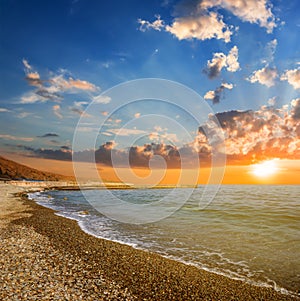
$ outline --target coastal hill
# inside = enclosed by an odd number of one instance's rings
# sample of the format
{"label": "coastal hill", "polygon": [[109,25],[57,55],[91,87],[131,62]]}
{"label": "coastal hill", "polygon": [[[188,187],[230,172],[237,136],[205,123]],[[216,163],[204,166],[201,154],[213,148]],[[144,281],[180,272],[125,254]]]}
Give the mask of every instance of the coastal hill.
{"label": "coastal hill", "polygon": [[65,176],[52,173],[48,172],[40,171],[36,169],[17,163],[13,161],[0,156],[0,180],[12,180],[21,179],[32,180],[55,181],[67,181],[74,180],[74,178],[70,176]]}

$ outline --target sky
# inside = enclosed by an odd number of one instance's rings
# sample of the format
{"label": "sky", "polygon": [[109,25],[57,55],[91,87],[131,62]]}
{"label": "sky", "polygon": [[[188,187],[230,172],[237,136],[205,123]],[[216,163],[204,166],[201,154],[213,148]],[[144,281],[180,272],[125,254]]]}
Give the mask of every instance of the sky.
{"label": "sky", "polygon": [[[105,168],[110,168],[112,164],[111,153],[115,158],[116,167],[125,168],[128,160],[131,166],[138,169],[149,167],[149,160],[156,169],[164,166],[174,170],[180,168],[185,160],[187,169],[195,166],[195,157],[203,167],[211,166],[215,157],[226,158],[226,166],[233,167],[228,172],[228,182],[236,182],[241,172],[234,168],[258,164],[265,161],[276,163],[275,169],[282,179],[299,177],[300,165],[300,44],[299,40],[300,14],[299,0],[259,0],[237,1],[233,0],[131,1],[62,0],[44,1],[0,0],[0,149],[2,154],[18,158],[22,162],[30,162],[34,159],[54,160],[70,162],[74,153],[77,161],[90,162],[92,157]],[[168,89],[174,82],[182,85],[182,96],[177,98],[179,92],[166,93],[162,86],[149,88],[149,96],[142,100],[134,101],[126,98],[122,88],[126,89],[126,82],[134,80],[133,91],[143,90],[138,80],[147,78],[164,79]],[[154,95],[169,95],[173,103],[157,100]],[[252,171],[244,168],[244,179],[248,178]],[[73,140],[76,132],[81,132],[75,146]],[[187,90],[192,89],[198,96],[194,99]],[[261,171],[261,180],[265,181],[265,174]],[[259,178],[260,174],[253,172],[254,177]],[[216,117],[218,126],[212,125]],[[263,165],[264,169],[270,169],[270,165]]]}

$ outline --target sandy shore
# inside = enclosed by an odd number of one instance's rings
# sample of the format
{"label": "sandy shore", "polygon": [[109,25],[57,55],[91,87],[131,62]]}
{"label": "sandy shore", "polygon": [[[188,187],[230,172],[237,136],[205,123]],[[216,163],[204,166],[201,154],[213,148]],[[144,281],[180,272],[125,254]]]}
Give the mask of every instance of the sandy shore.
{"label": "sandy shore", "polygon": [[15,197],[13,193],[28,191],[29,187],[18,187],[7,184],[0,184],[0,300],[248,300],[300,300],[289,296],[283,295],[270,288],[264,288],[252,286],[245,283],[203,271],[196,268],[179,263],[145,251],[136,250],[128,246],[96,238],[85,233],[81,230],[75,221],[56,216],[52,210],[40,206],[25,198]]}

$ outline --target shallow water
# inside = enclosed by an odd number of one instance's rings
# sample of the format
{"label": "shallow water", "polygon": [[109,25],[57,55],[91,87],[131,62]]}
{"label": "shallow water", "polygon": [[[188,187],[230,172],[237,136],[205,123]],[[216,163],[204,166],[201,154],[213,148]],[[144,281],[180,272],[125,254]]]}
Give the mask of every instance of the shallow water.
{"label": "shallow water", "polygon": [[[184,203],[183,207],[172,215],[159,221],[140,225],[120,222],[110,219],[93,208],[85,199],[80,191],[51,191],[28,195],[40,204],[57,210],[59,215],[77,220],[83,230],[95,236],[131,245],[136,248],[144,249],[214,272],[262,286],[271,286],[283,292],[297,292],[300,288],[300,263],[299,259],[300,249],[300,186],[223,185],[214,199],[204,210],[199,209],[199,203],[204,187],[200,186],[196,190],[186,189],[176,189],[171,195],[179,201],[192,192],[191,198]],[[138,204],[155,202],[171,193],[171,189],[142,189],[138,190],[113,190],[109,192],[125,201]],[[107,207],[111,203],[106,191],[100,190],[89,190],[86,195],[99,199]],[[160,210],[167,210],[162,202]],[[114,210],[118,210],[115,205]]]}

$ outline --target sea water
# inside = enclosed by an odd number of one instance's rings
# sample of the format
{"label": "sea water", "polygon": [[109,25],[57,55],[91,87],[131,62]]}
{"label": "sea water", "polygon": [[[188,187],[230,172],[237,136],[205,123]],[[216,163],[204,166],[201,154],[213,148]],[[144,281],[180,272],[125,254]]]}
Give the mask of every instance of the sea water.
{"label": "sea water", "polygon": [[[300,286],[300,187],[295,185],[282,186],[258,185],[222,185],[211,203],[204,209],[199,209],[199,201],[203,192],[204,186],[200,186],[193,190],[189,199],[185,201],[182,207],[169,217],[155,222],[144,224],[123,223],[109,218],[91,206],[80,191],[51,191],[31,194],[28,196],[42,205],[56,210],[58,215],[77,220],[82,230],[97,237],[130,245],[135,248],[143,249],[225,276],[261,286],[270,286],[281,292],[289,294],[298,294]],[[170,193],[170,189],[134,189],[132,190],[111,190],[112,195],[126,201],[139,204],[153,202],[159,200]],[[85,192],[89,196],[95,196],[107,204],[107,191],[101,190],[92,190]],[[173,196],[179,200],[185,196],[188,188],[182,188],[172,192]]]}

